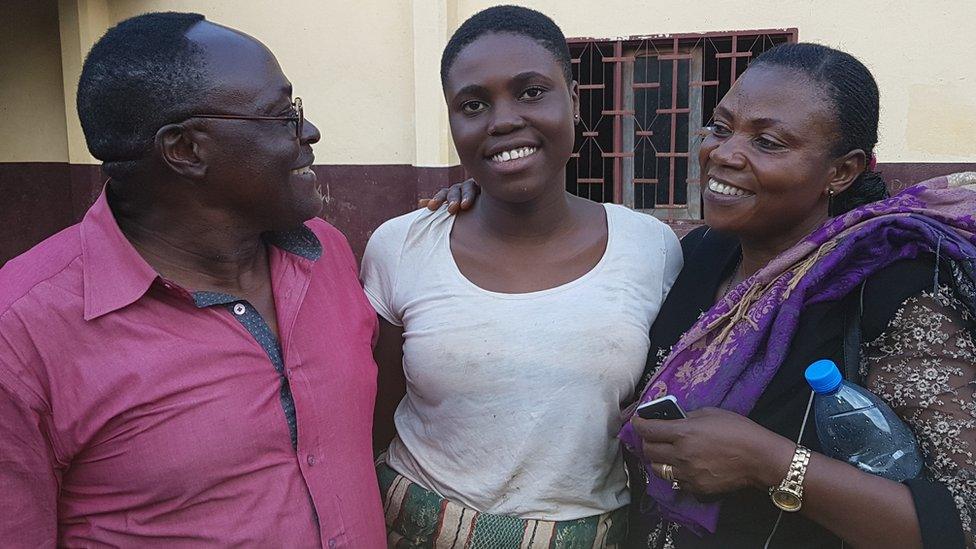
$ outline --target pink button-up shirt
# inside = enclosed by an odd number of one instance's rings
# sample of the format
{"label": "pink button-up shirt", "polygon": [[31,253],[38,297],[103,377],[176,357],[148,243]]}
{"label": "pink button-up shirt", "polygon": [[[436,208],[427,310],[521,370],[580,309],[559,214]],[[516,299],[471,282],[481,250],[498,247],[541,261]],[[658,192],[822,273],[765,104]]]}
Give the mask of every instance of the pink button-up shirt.
{"label": "pink button-up shirt", "polygon": [[306,239],[322,249],[318,260],[268,246],[283,362],[297,414],[298,448],[292,446],[281,400],[281,379],[264,349],[226,306],[198,308],[187,291],[161,279],[126,240],[117,226],[104,193],[79,224],[62,231],[0,269],[0,547],[75,546],[224,546],[368,548],[385,546],[385,530],[370,444],[376,373],[371,351],[377,320],[358,283],[356,264],[345,239],[335,228],[318,219],[307,223]]}

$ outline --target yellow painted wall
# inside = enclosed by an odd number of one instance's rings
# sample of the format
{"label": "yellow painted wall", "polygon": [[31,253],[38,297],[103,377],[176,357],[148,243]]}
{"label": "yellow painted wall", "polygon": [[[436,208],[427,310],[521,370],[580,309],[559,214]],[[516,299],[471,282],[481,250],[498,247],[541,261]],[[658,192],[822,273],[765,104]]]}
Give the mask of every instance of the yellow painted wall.
{"label": "yellow painted wall", "polygon": [[76,97],[78,80],[81,73],[83,62],[90,49],[111,25],[108,0],[59,0],[58,4],[60,35],[64,110],[66,114],[66,128],[68,143],[68,161],[74,164],[96,164],[99,162],[91,156],[86,145],[77,111]]}
{"label": "yellow painted wall", "polygon": [[57,0],[3,0],[3,13],[0,17],[0,162],[67,162],[67,139],[65,125],[65,112],[63,100]]}
{"label": "yellow painted wall", "polygon": [[[976,44],[971,26],[976,17],[976,2],[952,0],[863,0],[855,2],[840,0],[750,0],[742,3],[725,0],[674,1],[628,0],[573,1],[561,0],[519,0],[511,2],[536,9],[552,17],[569,37],[621,37],[652,34],[797,27],[800,40],[822,43],[854,54],[873,72],[881,91],[881,137],[877,153],[881,162],[976,162],[976,143],[969,130],[976,121]],[[460,19],[499,2],[480,0],[461,0]]]}
{"label": "yellow painted wall", "polygon": [[[211,20],[241,29],[268,44],[305,102],[307,115],[321,128],[323,137],[316,149],[317,162],[341,164],[405,164],[439,166],[458,164],[450,139],[438,74],[441,49],[457,25],[473,13],[498,2],[482,0],[140,0],[57,0],[59,14],[52,14],[53,0],[5,0],[0,11],[0,45],[11,43],[14,47],[0,47],[0,161],[50,160],[95,163],[85,148],[74,108],[74,93],[86,49],[111,25],[127,17],[148,11],[201,11]],[[882,92],[882,137],[878,152],[881,162],[975,162],[976,148],[968,132],[976,116],[976,57],[970,22],[976,19],[976,2],[949,0],[864,0],[854,3],[836,0],[752,0],[745,2],[702,0],[691,4],[676,0],[514,0],[553,16],[568,36],[606,38],[653,34],[798,27],[800,40],[822,42],[854,53],[874,72]],[[42,112],[39,124],[23,113]]]}
{"label": "yellow painted wall", "polygon": [[323,140],[315,147],[317,162],[348,164],[410,164],[414,161],[413,100],[412,4],[408,0],[332,1],[301,0],[285,1],[263,0],[223,0],[202,2],[198,0],[122,0],[110,2],[114,21],[149,11],[192,11],[203,13],[209,19],[241,30],[262,41],[275,53],[285,73],[292,81],[296,94],[302,97],[307,115],[321,130]]}

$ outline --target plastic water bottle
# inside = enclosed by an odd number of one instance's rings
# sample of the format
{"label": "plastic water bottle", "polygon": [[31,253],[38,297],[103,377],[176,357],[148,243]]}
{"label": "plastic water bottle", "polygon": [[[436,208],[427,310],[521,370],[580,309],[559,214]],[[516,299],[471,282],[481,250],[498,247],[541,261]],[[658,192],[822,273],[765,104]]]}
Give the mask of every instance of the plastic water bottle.
{"label": "plastic water bottle", "polygon": [[836,365],[830,360],[820,360],[807,367],[805,374],[806,380],[815,392],[813,407],[819,439],[824,453],[829,456],[849,463],[864,471],[899,482],[918,476],[923,463],[914,436],[908,428],[886,404],[871,392],[857,385],[844,381]]}

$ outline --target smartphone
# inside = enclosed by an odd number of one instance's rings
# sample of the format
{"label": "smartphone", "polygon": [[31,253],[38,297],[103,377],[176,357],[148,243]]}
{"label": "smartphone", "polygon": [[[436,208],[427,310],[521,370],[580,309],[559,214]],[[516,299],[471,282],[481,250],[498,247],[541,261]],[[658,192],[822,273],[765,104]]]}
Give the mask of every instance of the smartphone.
{"label": "smartphone", "polygon": [[637,408],[636,412],[639,417],[646,419],[660,419],[669,420],[686,418],[686,415],[677,402],[674,396],[667,395],[641,405]]}

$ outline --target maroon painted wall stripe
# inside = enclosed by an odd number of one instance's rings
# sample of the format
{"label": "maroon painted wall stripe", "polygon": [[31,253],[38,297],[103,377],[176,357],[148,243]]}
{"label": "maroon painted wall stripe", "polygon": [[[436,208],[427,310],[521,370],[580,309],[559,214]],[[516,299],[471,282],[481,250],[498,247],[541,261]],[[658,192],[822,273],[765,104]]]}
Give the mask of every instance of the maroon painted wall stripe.
{"label": "maroon painted wall stripe", "polygon": [[[56,232],[80,220],[99,192],[105,180],[98,166],[35,162],[31,163],[0,163],[0,265]],[[314,169],[326,195],[324,218],[346,234],[357,257],[361,257],[366,243],[373,230],[382,222],[416,208],[417,199],[431,196],[437,189],[463,179],[464,171],[460,166],[437,168],[418,167],[407,165],[316,165]],[[879,169],[895,191],[927,178],[962,171],[976,171],[976,163],[881,163]],[[682,235],[697,224],[685,223],[674,227]]]}

